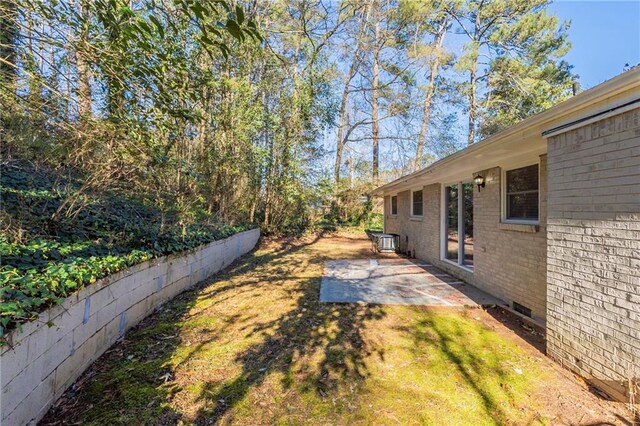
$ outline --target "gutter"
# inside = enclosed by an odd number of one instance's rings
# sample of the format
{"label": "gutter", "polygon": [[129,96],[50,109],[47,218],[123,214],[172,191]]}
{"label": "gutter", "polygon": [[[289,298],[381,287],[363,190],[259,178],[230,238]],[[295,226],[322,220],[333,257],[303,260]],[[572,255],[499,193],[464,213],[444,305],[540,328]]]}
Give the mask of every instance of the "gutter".
{"label": "gutter", "polygon": [[640,98],[639,98],[626,103],[591,115],[556,127],[543,132],[542,133],[542,137],[552,137],[559,133],[563,133],[577,127],[583,127],[579,124],[585,125],[595,121],[599,121],[607,116],[614,115],[610,113],[623,109],[619,112],[621,113],[635,108],[636,104],[640,105]]}

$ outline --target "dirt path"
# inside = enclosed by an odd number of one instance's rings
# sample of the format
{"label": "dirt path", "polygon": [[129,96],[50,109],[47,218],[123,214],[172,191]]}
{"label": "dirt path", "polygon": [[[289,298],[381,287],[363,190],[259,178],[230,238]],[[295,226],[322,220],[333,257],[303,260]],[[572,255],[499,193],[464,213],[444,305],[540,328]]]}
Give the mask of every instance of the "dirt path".
{"label": "dirt path", "polygon": [[43,424],[272,424],[431,424],[435,425],[632,424],[626,404],[609,402],[590,392],[586,385],[542,355],[543,337],[496,309],[428,309],[412,306],[386,306],[319,304],[318,299],[322,267],[325,260],[372,257],[368,242],[359,234],[342,233],[292,241],[271,241],[198,289],[181,295],[145,321],[95,363],[49,413]]}

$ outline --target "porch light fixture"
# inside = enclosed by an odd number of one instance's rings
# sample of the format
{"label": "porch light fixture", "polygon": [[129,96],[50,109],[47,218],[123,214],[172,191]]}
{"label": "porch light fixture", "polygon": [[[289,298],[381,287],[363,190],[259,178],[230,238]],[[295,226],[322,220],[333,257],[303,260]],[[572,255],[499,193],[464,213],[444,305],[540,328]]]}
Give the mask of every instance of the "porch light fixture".
{"label": "porch light fixture", "polygon": [[474,182],[477,186],[478,188],[479,193],[482,187],[483,188],[484,188],[486,184],[485,179],[482,175],[479,174],[474,177]]}

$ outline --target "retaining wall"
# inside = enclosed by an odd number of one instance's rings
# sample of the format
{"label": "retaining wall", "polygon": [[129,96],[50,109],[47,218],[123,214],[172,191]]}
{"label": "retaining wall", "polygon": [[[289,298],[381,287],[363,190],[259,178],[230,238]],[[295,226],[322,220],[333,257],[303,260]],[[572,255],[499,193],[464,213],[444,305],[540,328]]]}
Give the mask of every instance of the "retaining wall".
{"label": "retaining wall", "polygon": [[[8,338],[12,346],[3,348],[0,357],[0,423],[4,426],[35,423],[42,418],[49,408],[78,377],[82,372],[131,327],[135,325],[166,301],[229,265],[237,258],[253,249],[260,236],[259,228],[236,234],[224,240],[213,242],[187,254],[167,256],[138,264],[127,270],[109,276],[83,289],[65,300],[63,304],[55,306],[41,314],[38,319],[9,334]],[[50,328],[46,323],[54,323]]]}

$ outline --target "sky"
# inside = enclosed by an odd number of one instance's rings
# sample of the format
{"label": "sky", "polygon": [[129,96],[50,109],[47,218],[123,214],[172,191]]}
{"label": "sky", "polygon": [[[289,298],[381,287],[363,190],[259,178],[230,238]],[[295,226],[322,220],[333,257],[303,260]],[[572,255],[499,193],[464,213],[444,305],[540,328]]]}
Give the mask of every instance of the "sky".
{"label": "sky", "polygon": [[569,39],[572,44],[572,48],[565,59],[574,66],[573,71],[579,75],[582,88],[587,89],[605,81],[621,73],[626,63],[632,64],[640,64],[640,0],[613,1],[569,0],[557,0],[549,6],[549,11],[558,15],[561,20],[570,20]]}

